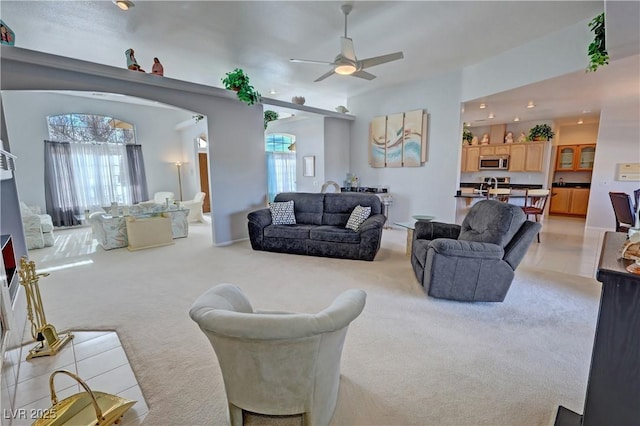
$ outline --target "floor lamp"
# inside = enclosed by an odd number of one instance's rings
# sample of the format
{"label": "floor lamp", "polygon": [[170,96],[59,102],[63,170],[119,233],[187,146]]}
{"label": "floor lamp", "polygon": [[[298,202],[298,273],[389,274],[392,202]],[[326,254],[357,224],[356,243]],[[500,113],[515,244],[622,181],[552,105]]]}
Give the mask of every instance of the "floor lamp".
{"label": "floor lamp", "polygon": [[179,201],[182,201],[183,194],[182,193],[181,173],[182,162],[176,162],[175,164],[177,168],[178,177],[179,185]]}

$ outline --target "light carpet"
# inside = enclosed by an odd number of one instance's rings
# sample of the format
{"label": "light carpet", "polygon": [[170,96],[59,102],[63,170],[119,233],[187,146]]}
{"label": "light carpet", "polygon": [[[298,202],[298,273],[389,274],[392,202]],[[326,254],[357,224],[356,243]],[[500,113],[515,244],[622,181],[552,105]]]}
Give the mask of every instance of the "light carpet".
{"label": "light carpet", "polygon": [[[193,224],[188,238],[175,240],[174,245],[133,252],[122,249],[61,257],[46,249],[30,252],[39,268],[90,260],[89,264],[57,270],[40,285],[48,318],[59,329],[116,329],[150,408],[144,425],[222,425],[227,423],[227,406],[221,374],[210,343],[188,315],[189,306],[203,291],[223,281],[241,286],[256,308],[316,313],[330,304],[339,293],[350,288],[362,288],[368,295],[364,312],[350,325],[343,352],[339,398],[332,425],[551,425],[559,404],[582,413],[598,307],[600,285],[592,279],[523,267],[518,268],[515,281],[503,303],[464,303],[428,298],[415,278],[405,251],[405,230],[384,230],[382,248],[373,262],[321,258],[253,251],[248,240],[225,247],[213,247],[209,225]],[[86,233],[86,229],[63,232]]]}

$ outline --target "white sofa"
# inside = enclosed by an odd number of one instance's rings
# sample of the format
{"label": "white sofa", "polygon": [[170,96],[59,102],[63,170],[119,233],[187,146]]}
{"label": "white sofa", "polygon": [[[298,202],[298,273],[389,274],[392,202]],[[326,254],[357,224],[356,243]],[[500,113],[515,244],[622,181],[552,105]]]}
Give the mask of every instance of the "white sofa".
{"label": "white sofa", "polygon": [[39,206],[27,206],[24,202],[20,202],[20,206],[22,221],[26,239],[27,249],[35,249],[53,246],[54,242],[53,230],[54,228],[51,217],[47,214],[42,214]]}

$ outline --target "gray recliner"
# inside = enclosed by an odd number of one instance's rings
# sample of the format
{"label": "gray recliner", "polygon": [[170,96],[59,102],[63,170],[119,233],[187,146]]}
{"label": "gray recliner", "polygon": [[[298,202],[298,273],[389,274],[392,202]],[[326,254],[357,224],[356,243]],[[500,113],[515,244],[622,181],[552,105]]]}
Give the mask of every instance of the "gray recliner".
{"label": "gray recliner", "polygon": [[417,279],[423,286],[428,295],[437,298],[466,301],[503,302],[514,277],[514,272],[541,227],[539,223],[528,221],[521,207],[492,200],[483,200],[473,206],[461,225],[434,222],[418,221],[415,226],[412,249],[411,262]]}

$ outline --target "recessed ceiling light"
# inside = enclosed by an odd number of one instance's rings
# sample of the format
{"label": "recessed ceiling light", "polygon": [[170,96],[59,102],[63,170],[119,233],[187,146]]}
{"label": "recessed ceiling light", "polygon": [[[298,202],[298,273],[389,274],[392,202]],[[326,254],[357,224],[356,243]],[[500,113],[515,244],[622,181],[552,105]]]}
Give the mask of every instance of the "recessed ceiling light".
{"label": "recessed ceiling light", "polygon": [[583,114],[587,114],[591,112],[591,110],[587,109],[586,109],[582,111]]}
{"label": "recessed ceiling light", "polygon": [[494,119],[495,117],[494,113],[490,113],[488,117],[490,119]]}
{"label": "recessed ceiling light", "polygon": [[583,124],[583,122],[582,118],[580,118],[577,123],[579,124]]}
{"label": "recessed ceiling light", "polygon": [[513,121],[515,122],[519,122],[520,120],[520,118],[518,117],[514,117]]}
{"label": "recessed ceiling light", "polygon": [[272,95],[277,93],[275,89],[272,89],[268,92]]}
{"label": "recessed ceiling light", "polygon": [[534,108],[535,106],[536,105],[532,102],[534,101],[529,101],[527,105],[527,108]]}
{"label": "recessed ceiling light", "polygon": [[121,9],[126,11],[135,6],[133,2],[129,0],[112,0],[113,3]]}
{"label": "recessed ceiling light", "polygon": [[486,108],[486,104],[485,103],[481,103],[479,107],[480,109],[484,109]]}

